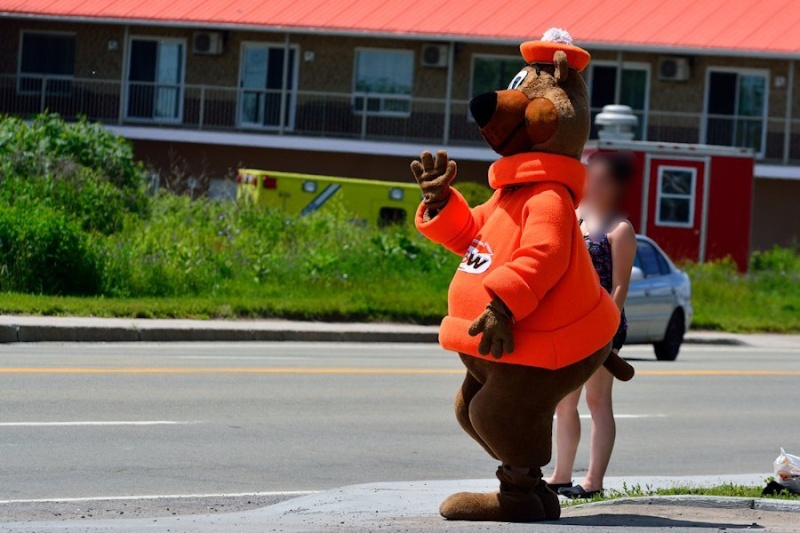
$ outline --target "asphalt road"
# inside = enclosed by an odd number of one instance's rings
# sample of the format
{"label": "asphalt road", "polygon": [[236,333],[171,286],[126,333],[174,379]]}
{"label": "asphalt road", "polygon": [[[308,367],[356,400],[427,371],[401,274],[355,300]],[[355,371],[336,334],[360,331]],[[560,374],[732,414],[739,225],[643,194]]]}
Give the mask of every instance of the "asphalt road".
{"label": "asphalt road", "polygon": [[[308,344],[292,343],[248,344],[28,344],[0,345],[0,500],[302,491],[320,490],[349,484],[379,481],[491,478],[496,465],[459,430],[451,410],[452,397],[461,380],[461,365],[456,357],[430,345]],[[800,349],[686,346],[677,363],[656,362],[649,347],[625,347],[640,374],[631,382],[616,384],[615,400],[618,417],[618,440],[609,475],[683,475],[769,472],[780,445],[800,452],[800,426],[797,422],[800,402]],[[587,467],[586,443],[579,452],[578,469]]]}

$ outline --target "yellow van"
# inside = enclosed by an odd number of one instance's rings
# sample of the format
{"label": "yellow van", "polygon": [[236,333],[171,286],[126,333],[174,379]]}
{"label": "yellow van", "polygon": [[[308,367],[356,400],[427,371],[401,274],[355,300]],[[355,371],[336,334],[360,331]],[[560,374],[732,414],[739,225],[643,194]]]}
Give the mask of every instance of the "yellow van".
{"label": "yellow van", "polygon": [[414,215],[421,200],[420,188],[414,183],[397,183],[389,182],[248,169],[240,169],[237,178],[237,201],[248,201],[260,206],[279,208],[303,216],[322,210],[331,205],[333,199],[342,202],[349,213],[370,224],[383,225],[413,222]]}

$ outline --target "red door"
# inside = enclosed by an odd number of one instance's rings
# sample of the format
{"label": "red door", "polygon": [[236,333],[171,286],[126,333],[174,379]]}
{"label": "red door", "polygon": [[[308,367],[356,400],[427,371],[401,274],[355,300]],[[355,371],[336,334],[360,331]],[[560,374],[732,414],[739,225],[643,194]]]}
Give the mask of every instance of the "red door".
{"label": "red door", "polygon": [[703,245],[703,208],[707,163],[706,159],[676,159],[660,157],[652,157],[648,161],[649,188],[647,203],[646,234],[657,242],[672,259],[677,261],[686,259],[696,261],[700,259],[700,250]]}

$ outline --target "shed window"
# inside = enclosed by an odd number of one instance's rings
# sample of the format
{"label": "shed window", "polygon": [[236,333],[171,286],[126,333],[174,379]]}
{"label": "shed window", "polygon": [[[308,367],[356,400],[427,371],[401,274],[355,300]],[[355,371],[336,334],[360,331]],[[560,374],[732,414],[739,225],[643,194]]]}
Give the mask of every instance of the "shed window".
{"label": "shed window", "polygon": [[74,76],[76,36],[72,34],[37,32],[22,32],[20,62],[19,93],[40,93],[44,83],[47,94],[61,94],[70,92],[72,88],[72,77]]}
{"label": "shed window", "polygon": [[693,168],[660,166],[658,170],[658,188],[656,224],[662,226],[693,227],[694,221],[695,187],[697,170]]}
{"label": "shed window", "polygon": [[397,116],[408,116],[411,111],[411,96],[413,83],[414,55],[411,50],[361,49],[356,51],[353,104],[353,112],[360,113],[365,111],[369,114]]}

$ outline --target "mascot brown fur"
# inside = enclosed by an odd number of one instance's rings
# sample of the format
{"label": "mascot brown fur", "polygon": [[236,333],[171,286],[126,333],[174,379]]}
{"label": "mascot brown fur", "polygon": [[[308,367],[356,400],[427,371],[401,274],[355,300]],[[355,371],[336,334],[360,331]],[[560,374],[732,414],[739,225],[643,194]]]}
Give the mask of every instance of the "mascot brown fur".
{"label": "mascot brown fur", "polygon": [[458,493],[446,498],[439,510],[447,519],[520,522],[558,519],[561,513],[558,499],[542,479],[541,468],[551,460],[553,412],[561,399],[584,383],[604,363],[619,379],[630,379],[633,368],[610,352],[610,342],[617,329],[620,313],[608,294],[601,288],[584,243],[574,211],[582,195],[586,171],[579,160],[591,126],[586,86],[579,73],[589,63],[589,53],[573,45],[566,31],[550,29],[542,40],[524,43],[520,48],[527,65],[512,81],[509,89],[480,95],[470,102],[470,109],[487,143],[503,157],[490,167],[489,183],[496,191],[488,202],[472,209],[450,184],[456,175],[456,165],[442,150],[435,157],[426,151],[411,167],[425,198],[416,215],[416,225],[425,236],[463,256],[448,295],[449,312],[440,329],[440,345],[458,353],[468,372],[455,401],[456,416],[462,428],[502,465],[497,470],[501,490],[495,493]]}

